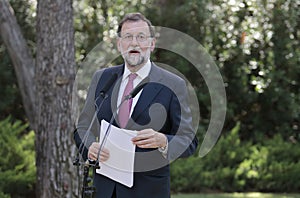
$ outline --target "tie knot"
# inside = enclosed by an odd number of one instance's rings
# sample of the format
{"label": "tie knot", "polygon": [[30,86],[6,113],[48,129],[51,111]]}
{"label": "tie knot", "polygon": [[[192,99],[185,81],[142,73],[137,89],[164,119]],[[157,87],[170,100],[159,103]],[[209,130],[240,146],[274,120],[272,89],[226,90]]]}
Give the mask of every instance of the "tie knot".
{"label": "tie knot", "polygon": [[133,82],[133,81],[137,76],[137,74],[135,73],[131,73],[129,76],[129,82]]}

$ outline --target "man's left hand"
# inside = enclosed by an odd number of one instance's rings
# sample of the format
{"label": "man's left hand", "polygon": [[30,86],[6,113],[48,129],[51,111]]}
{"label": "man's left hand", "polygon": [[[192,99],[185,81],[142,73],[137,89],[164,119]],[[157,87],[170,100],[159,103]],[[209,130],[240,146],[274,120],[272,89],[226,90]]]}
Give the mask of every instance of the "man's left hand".
{"label": "man's left hand", "polygon": [[162,148],[166,146],[167,142],[167,137],[162,133],[155,131],[152,129],[143,129],[145,130],[138,131],[137,136],[132,139],[133,144],[141,148]]}

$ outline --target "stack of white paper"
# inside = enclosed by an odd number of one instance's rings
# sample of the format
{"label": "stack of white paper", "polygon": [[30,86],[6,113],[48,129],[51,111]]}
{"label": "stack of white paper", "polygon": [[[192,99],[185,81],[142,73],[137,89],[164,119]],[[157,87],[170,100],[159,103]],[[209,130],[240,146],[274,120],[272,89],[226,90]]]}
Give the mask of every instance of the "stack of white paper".
{"label": "stack of white paper", "polygon": [[[95,170],[97,173],[108,177],[128,187],[132,187],[133,185],[134,160],[135,156],[135,146],[132,142],[131,139],[137,135],[136,131],[121,129],[112,125],[110,129],[109,134],[106,141],[105,140],[104,148],[108,149],[110,153],[110,156],[108,160],[104,162],[100,162],[100,169]],[[109,123],[102,119],[101,123],[100,144],[102,143],[103,139]]]}

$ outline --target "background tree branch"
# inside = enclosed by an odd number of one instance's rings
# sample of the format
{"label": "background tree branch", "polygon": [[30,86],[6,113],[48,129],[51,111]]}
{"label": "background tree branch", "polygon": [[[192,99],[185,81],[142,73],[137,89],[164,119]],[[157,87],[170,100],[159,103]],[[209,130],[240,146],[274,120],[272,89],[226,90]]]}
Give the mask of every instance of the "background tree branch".
{"label": "background tree branch", "polygon": [[35,95],[34,72],[34,60],[30,51],[24,38],[13,11],[7,0],[0,0],[0,33],[7,48],[13,64],[17,77],[17,79],[21,94],[26,114],[29,120],[31,127],[35,130],[35,111],[34,107],[35,101]]}

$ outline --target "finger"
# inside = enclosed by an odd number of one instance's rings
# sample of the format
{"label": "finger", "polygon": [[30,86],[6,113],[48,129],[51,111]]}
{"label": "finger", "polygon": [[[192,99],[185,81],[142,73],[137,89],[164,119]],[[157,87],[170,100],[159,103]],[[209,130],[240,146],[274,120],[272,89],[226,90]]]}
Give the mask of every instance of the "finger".
{"label": "finger", "polygon": [[133,142],[138,141],[148,139],[153,137],[153,134],[149,133],[138,133],[138,135],[133,138],[132,137],[132,141],[135,141]]}
{"label": "finger", "polygon": [[143,139],[141,140],[135,141],[135,144],[138,145],[150,144],[150,143],[154,141],[150,139]]}
{"label": "finger", "polygon": [[99,143],[94,142],[94,144],[93,142],[89,148],[89,152],[92,153],[97,153],[99,149],[100,146]]}
{"label": "finger", "polygon": [[109,150],[107,149],[103,149],[101,152],[100,161],[103,162],[108,160],[110,156]]}
{"label": "finger", "polygon": [[142,141],[148,138],[144,137],[137,136],[133,138],[132,137],[132,142],[135,143],[140,142],[138,141]]}
{"label": "finger", "polygon": [[137,139],[132,141],[133,144],[140,146],[145,144],[149,144],[154,142],[153,138],[140,138],[142,139]]}
{"label": "finger", "polygon": [[93,142],[91,146],[91,148],[98,150],[100,148],[100,144],[97,142]]}
{"label": "finger", "polygon": [[97,155],[95,153],[91,152],[90,152],[88,156],[88,158],[92,160],[96,160],[97,159]]}
{"label": "finger", "polygon": [[101,154],[100,159],[100,161],[105,161],[109,158],[109,154]]}
{"label": "finger", "polygon": [[152,136],[157,132],[151,129],[143,129],[145,130],[138,131],[137,135],[140,136],[148,137]]}
{"label": "finger", "polygon": [[105,148],[103,148],[102,151],[102,153],[109,154],[109,150]]}
{"label": "finger", "polygon": [[151,138],[152,139],[148,139],[135,142],[136,146],[143,148],[157,148],[159,147],[157,141],[156,143],[155,139]]}
{"label": "finger", "polygon": [[89,148],[88,153],[88,158],[92,160],[96,160],[98,159],[98,155],[100,144],[96,142],[94,142],[94,144],[93,142]]}
{"label": "finger", "polygon": [[94,151],[92,151],[91,153],[90,151],[89,158],[89,159],[93,160],[97,160],[98,156],[98,152]]}
{"label": "finger", "polygon": [[100,157],[108,157],[110,155],[108,150],[102,150],[100,155],[102,156]]}
{"label": "finger", "polygon": [[137,146],[141,148],[157,148],[156,144],[150,143],[147,143],[143,144],[138,144],[135,146]]}

